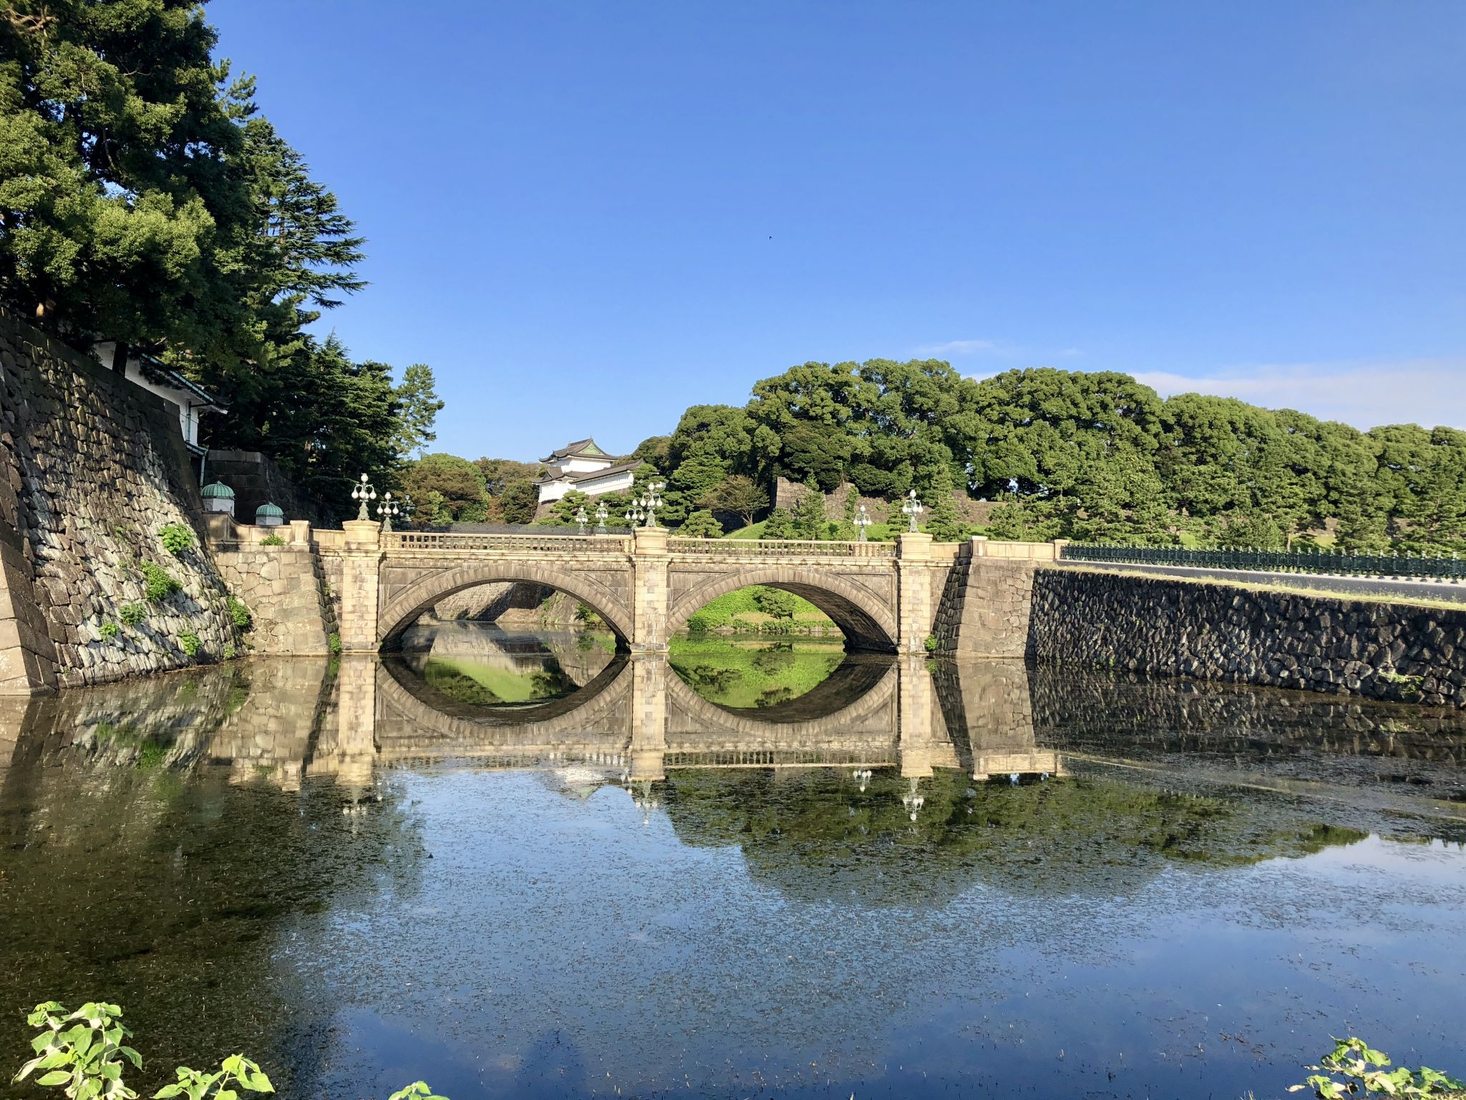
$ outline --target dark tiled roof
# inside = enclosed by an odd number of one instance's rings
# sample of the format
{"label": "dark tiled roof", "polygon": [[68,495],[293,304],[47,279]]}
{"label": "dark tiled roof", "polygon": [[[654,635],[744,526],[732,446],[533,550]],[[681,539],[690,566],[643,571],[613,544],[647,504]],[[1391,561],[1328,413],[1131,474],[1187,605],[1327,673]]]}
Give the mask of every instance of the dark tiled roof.
{"label": "dark tiled roof", "polygon": [[592,471],[561,473],[547,473],[536,480],[535,485],[549,484],[566,480],[572,484],[594,480],[628,471],[633,471],[641,465],[641,460],[631,459],[604,468]]}
{"label": "dark tiled roof", "polygon": [[550,463],[560,459],[583,456],[609,458],[613,457],[598,446],[592,438],[574,441],[555,451],[541,462]]}
{"label": "dark tiled roof", "polygon": [[149,355],[141,355],[138,360],[140,372],[151,381],[190,393],[200,399],[200,407],[209,407],[221,412],[228,412],[212,395],[180,373],[169,368],[160,361]]}

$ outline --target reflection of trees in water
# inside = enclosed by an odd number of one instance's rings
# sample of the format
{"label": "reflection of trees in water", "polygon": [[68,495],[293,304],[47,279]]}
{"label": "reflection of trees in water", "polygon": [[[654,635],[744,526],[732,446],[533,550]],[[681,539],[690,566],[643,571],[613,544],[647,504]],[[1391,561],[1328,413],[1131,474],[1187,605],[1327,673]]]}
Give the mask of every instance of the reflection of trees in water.
{"label": "reflection of trees in water", "polygon": [[527,673],[517,672],[512,699],[501,696],[486,682],[488,670],[477,668],[469,662],[428,658],[422,667],[422,675],[429,684],[456,702],[487,706],[511,703],[539,702],[562,697],[578,690],[581,686],[572,679],[553,657],[547,657],[543,667]]}
{"label": "reflection of trees in water", "polygon": [[910,793],[909,781],[887,772],[872,776],[865,791],[843,774],[821,769],[805,771],[676,771],[669,776],[664,804],[681,841],[694,846],[739,846],[753,875],[793,898],[881,905],[939,905],[978,883],[1013,894],[1110,896],[1133,890],[1175,862],[1220,869],[1280,856],[1298,856],[1363,839],[1364,833],[1339,829],[1278,806],[1194,796],[1101,780],[1080,779],[1012,785],[1005,782],[975,785],[962,773],[941,770],[918,785],[924,802],[914,823],[901,796]]}
{"label": "reflection of trees in water", "polygon": [[676,674],[702,697],[719,705],[736,709],[769,707],[802,696],[830,677],[846,657],[842,648],[827,643],[801,642],[747,643],[718,638],[674,638],[669,645],[669,664]]}
{"label": "reflection of trees in water", "polygon": [[453,622],[415,626],[405,635],[402,660],[434,688],[454,702],[477,706],[519,705],[544,702],[571,694],[599,675],[615,656],[614,638],[608,634],[592,632],[511,635],[492,623]]}
{"label": "reflection of trees in water", "polygon": [[301,760],[321,717],[321,661],[236,664],[191,675],[64,693],[61,711],[33,715],[3,776],[0,919],[0,1050],[21,1051],[28,1034],[19,1011],[51,996],[69,1004],[101,996],[121,1004],[148,1061],[137,1083],[152,1092],[173,1064],[214,1064],[222,1055],[242,1049],[259,1058],[287,1091],[291,1065],[309,1073],[334,1006],[319,1005],[292,968],[276,963],[283,938],[329,906],[387,889],[399,893],[415,890],[424,850],[417,825],[389,786],[373,792],[361,812],[342,813],[351,795],[331,783],[310,783],[292,792],[267,782],[274,759]]}

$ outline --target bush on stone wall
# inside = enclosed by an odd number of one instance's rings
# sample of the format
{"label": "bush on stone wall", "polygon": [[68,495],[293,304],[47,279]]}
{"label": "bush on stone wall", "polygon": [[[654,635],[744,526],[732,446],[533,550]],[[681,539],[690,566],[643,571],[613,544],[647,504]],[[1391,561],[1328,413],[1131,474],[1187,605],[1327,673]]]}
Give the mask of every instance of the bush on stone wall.
{"label": "bush on stone wall", "polygon": [[251,612],[246,605],[231,594],[227,599],[227,609],[233,624],[240,632],[246,632],[252,629],[254,624]]}
{"label": "bush on stone wall", "polygon": [[182,589],[179,581],[161,567],[151,562],[144,561],[138,565],[145,582],[145,599],[151,603],[158,603]]}
{"label": "bush on stone wall", "polygon": [[197,542],[194,532],[190,527],[182,523],[170,523],[163,526],[160,532],[160,540],[165,549],[176,558],[196,546]]}

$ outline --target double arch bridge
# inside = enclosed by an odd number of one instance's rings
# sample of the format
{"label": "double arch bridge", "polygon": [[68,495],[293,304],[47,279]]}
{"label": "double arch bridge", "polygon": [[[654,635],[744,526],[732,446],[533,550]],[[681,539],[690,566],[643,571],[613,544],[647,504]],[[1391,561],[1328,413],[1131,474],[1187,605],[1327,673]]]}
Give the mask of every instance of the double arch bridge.
{"label": "double arch bridge", "polygon": [[453,593],[482,584],[506,581],[532,582],[563,591],[596,611],[618,638],[619,647],[632,653],[661,651],[696,611],[718,596],[751,585],[768,585],[801,595],[825,612],[844,632],[848,649],[858,651],[920,653],[934,627],[953,568],[963,569],[970,544],[934,544],[928,534],[905,533],[896,543],[701,540],[670,537],[664,528],[639,528],[629,535],[513,535],[381,530],[375,522],[347,522],[336,556],[340,559],[338,623],[344,651],[365,653],[394,649],[403,632],[425,611]]}

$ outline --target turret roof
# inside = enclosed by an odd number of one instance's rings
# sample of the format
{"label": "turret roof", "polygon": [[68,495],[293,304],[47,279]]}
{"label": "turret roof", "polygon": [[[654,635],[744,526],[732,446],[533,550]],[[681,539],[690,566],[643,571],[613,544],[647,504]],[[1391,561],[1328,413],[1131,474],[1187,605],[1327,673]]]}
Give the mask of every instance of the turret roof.
{"label": "turret roof", "polygon": [[596,444],[593,438],[587,438],[582,440],[574,441],[555,451],[541,462],[549,463],[568,458],[583,456],[602,458],[614,458]]}

